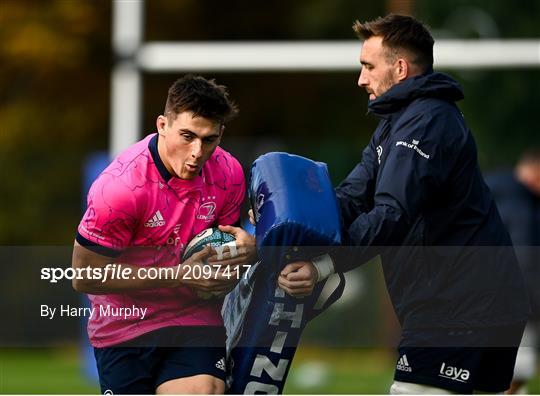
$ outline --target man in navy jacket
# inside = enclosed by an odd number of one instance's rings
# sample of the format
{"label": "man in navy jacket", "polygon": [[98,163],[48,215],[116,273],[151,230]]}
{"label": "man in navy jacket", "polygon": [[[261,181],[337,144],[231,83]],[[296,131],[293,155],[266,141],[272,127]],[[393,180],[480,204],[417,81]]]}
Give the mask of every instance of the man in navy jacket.
{"label": "man in navy jacket", "polygon": [[362,160],[336,190],[342,217],[343,233],[350,248],[340,248],[310,262],[290,263],[281,273],[277,283],[288,293],[295,296],[309,295],[315,283],[334,271],[343,272],[356,267],[380,254],[388,291],[402,328],[402,335],[391,393],[501,392],[507,389],[511,381],[517,348],[529,310],[524,284],[509,237],[479,170],[475,142],[455,102],[463,98],[462,88],[451,77],[433,71],[433,38],[424,25],[409,16],[390,15],[365,23],[356,22],[352,28],[364,40],[360,58],[362,70],[357,84],[369,93],[368,111],[381,120],[362,156]]}

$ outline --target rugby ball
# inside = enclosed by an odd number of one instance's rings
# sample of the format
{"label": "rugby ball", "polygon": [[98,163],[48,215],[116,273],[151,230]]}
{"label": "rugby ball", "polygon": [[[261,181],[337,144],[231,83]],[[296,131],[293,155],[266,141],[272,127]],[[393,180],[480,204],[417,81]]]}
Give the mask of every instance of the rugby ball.
{"label": "rugby ball", "polygon": [[222,231],[218,228],[214,227],[213,228],[209,228],[202,231],[193,238],[186,247],[182,257],[182,261],[186,260],[194,254],[202,250],[205,246],[209,245],[212,247],[226,246],[230,246],[235,245],[235,237],[231,234]]}
{"label": "rugby ball", "polygon": [[[182,261],[189,259],[194,254],[202,250],[205,246],[209,245],[214,248],[222,246],[235,246],[235,237],[231,234],[222,231],[215,227],[209,228],[202,231],[193,238],[186,247],[182,257]],[[199,298],[206,300],[215,297],[220,297],[224,294],[215,292],[208,292],[196,290],[196,293]],[[218,252],[218,259],[219,257],[219,250]]]}

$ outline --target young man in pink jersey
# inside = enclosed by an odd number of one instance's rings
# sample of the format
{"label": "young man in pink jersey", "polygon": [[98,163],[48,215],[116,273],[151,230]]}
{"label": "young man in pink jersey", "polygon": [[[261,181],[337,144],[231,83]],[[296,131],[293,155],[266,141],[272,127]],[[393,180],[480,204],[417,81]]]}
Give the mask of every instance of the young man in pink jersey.
{"label": "young man in pink jersey", "polygon": [[[152,393],[178,394],[183,393],[223,394],[225,387],[225,331],[220,313],[222,302],[220,298],[202,299],[199,292],[222,294],[234,287],[240,277],[239,266],[251,264],[255,257],[255,239],[237,226],[245,193],[244,174],[238,161],[230,154],[219,147],[225,123],[237,113],[235,105],[230,101],[225,87],[198,76],[185,76],[174,83],[169,90],[164,114],[157,117],[157,133],[148,136],[121,153],[100,175],[93,184],[88,195],[88,207],[79,225],[75,243],[72,267],[87,269],[85,279],[74,279],[74,288],[89,295],[92,305],[88,326],[89,339],[94,347],[102,392],[147,394]],[[236,254],[233,258],[234,249],[218,257],[215,251],[208,248],[181,262],[182,252],[191,239],[202,230],[217,225],[236,237]],[[205,259],[215,264],[210,275],[201,269]]]}

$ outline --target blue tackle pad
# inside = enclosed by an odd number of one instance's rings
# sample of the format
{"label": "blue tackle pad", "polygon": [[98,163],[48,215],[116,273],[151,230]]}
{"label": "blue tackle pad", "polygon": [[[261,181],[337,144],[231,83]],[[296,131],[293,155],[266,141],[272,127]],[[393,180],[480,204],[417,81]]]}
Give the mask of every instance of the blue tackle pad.
{"label": "blue tackle pad", "polygon": [[288,153],[272,152],[259,157],[251,166],[249,195],[257,224],[256,229],[257,246],[260,260],[273,266],[283,266],[288,262],[312,258],[317,254],[326,253],[328,246],[341,245],[340,218],[334,190],[329,177],[326,164]]}
{"label": "blue tackle pad", "polygon": [[225,300],[222,312],[227,333],[228,367],[227,394],[281,393],[302,332],[308,321],[315,317],[340,297],[344,287],[344,278],[342,274],[334,274],[325,281],[319,282],[310,296],[299,298],[290,297],[276,283],[281,270],[287,263],[302,260],[308,260],[329,250],[330,246],[340,245],[340,218],[335,195],[325,164],[292,154],[273,152],[259,157],[251,166],[249,194],[257,223],[255,232],[259,257],[259,261],[247,274]]}

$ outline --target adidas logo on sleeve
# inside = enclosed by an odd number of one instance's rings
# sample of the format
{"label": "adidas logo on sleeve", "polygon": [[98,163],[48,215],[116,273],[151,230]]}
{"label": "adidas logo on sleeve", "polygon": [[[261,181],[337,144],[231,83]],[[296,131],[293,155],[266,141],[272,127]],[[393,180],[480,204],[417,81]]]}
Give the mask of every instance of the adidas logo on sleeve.
{"label": "adidas logo on sleeve", "polygon": [[150,219],[145,223],[144,224],[145,227],[151,228],[165,225],[165,221],[162,215],[158,209],[156,212],[151,219]]}
{"label": "adidas logo on sleeve", "polygon": [[406,355],[404,354],[405,355],[401,356],[397,363],[396,370],[398,370],[408,372],[412,372],[412,369],[409,364]]}
{"label": "adidas logo on sleeve", "polygon": [[223,371],[226,371],[225,360],[226,359],[222,358],[217,362],[215,363],[215,367]]}

